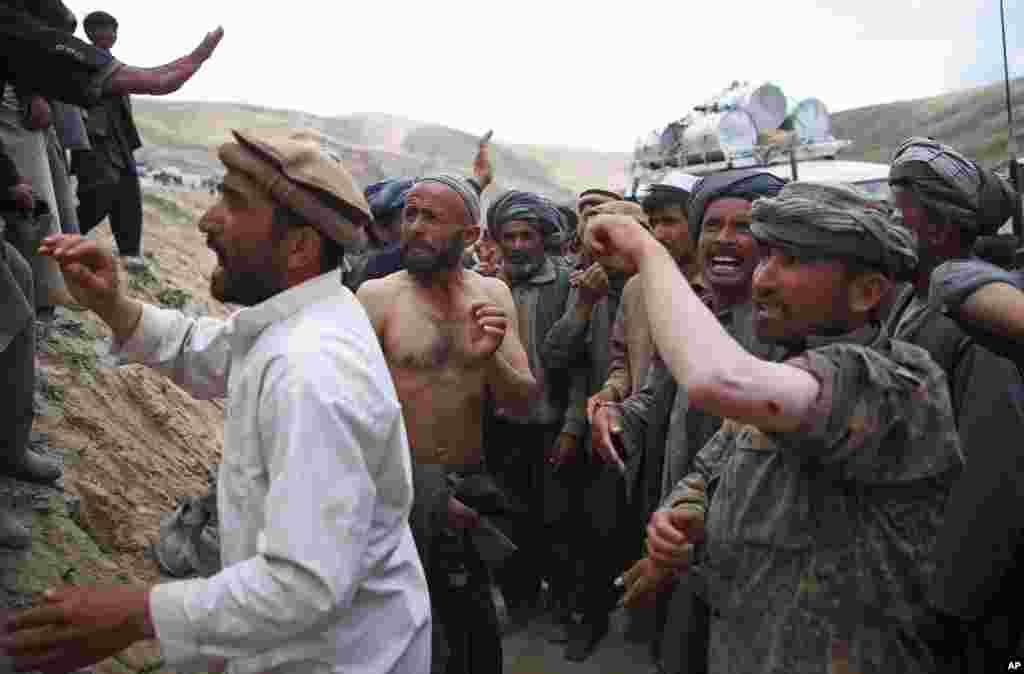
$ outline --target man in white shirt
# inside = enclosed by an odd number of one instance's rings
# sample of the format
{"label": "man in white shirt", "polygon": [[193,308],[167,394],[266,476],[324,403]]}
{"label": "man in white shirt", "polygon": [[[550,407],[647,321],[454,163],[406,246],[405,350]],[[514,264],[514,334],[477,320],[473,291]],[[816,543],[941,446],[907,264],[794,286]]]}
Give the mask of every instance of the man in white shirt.
{"label": "man in white shirt", "polygon": [[94,242],[75,236],[51,236],[40,249],[59,261],[79,300],[110,324],[121,360],[144,363],[162,372],[198,398],[227,397],[224,455],[217,484],[224,570],[212,577],[149,587],[69,588],[47,593],[45,605],[14,616],[0,645],[22,670],[72,671],[109,657],[141,639],[158,638],[168,667],[181,671],[217,670],[226,663],[229,674],[266,673],[422,674],[430,669],[431,620],[426,583],[407,522],[412,502],[411,460],[401,409],[382,352],[364,310],[339,279],[344,247],[357,238],[370,218],[368,206],[347,172],[302,131],[240,132],[219,153],[228,170],[221,199],[198,223],[219,260],[210,284],[216,299],[247,306],[226,320],[196,319],[129,299],[120,288],[113,256]]}

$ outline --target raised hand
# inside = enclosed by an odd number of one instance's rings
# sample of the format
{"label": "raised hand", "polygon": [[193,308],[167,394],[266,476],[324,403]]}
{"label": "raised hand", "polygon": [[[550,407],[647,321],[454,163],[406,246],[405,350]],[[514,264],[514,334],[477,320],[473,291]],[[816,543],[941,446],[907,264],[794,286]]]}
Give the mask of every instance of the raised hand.
{"label": "raised hand", "polygon": [[596,214],[589,219],[586,227],[584,244],[591,250],[595,258],[618,256],[624,260],[627,266],[627,271],[633,271],[639,268],[640,262],[652,244],[656,247],[660,245],[636,218],[628,215],[614,214]]}
{"label": "raised hand", "polygon": [[469,347],[470,358],[475,361],[486,360],[495,354],[502,344],[507,330],[508,320],[506,313],[502,308],[487,300],[479,300],[472,303],[470,307],[471,336]]}
{"label": "raised hand", "polygon": [[479,140],[478,152],[473,163],[473,172],[482,190],[486,189],[494,180],[494,172],[489,156],[489,143],[494,131],[489,131]]}
{"label": "raised hand", "polygon": [[116,260],[111,252],[94,241],[79,235],[69,235],[59,234],[45,238],[40,245],[39,254],[53,257],[63,272],[68,289],[78,303],[94,311],[102,317],[111,311],[122,297],[122,293]]}
{"label": "raised hand", "polygon": [[594,262],[588,269],[573,276],[571,282],[578,290],[580,303],[594,305],[607,295],[609,286],[607,274],[601,265]]}

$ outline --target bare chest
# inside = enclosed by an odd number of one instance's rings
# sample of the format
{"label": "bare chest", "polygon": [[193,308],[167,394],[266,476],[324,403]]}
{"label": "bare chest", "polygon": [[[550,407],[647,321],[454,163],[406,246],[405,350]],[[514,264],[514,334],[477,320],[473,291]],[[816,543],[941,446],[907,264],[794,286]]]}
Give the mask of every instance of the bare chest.
{"label": "bare chest", "polygon": [[469,362],[469,348],[472,342],[475,323],[470,314],[470,301],[461,302],[441,310],[409,297],[397,299],[390,314],[384,341],[385,352],[390,366],[394,369],[429,371],[459,370]]}

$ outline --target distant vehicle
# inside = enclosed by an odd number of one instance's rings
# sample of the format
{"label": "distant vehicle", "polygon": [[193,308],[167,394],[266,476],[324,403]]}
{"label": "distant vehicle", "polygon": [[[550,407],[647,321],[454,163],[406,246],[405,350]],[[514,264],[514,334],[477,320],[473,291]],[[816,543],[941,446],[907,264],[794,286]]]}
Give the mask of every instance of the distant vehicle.
{"label": "distant vehicle", "polygon": [[[888,180],[890,166],[886,164],[845,160],[817,160],[797,163],[797,178],[801,181],[828,182],[841,182],[857,187],[879,201],[891,201],[891,193]],[[792,166],[787,163],[767,166],[763,168],[784,179],[792,180]]]}
{"label": "distant vehicle", "polygon": [[761,168],[787,179],[793,179],[792,164],[797,163],[797,179],[853,184],[879,200],[890,200],[887,164],[840,160],[836,157],[853,143],[832,137],[831,117],[826,106],[816,98],[797,100],[786,97],[777,85],[767,82],[756,86],[734,81],[730,86],[680,119],[638,140],[630,167],[630,185],[625,193],[627,198],[642,199],[649,185],[660,183],[680,183],[687,175],[699,177],[731,169]]}

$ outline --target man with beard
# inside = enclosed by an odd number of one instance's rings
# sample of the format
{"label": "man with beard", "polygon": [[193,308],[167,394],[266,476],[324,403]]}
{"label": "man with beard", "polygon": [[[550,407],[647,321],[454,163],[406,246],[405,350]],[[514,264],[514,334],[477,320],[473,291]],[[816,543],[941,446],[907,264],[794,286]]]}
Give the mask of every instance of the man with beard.
{"label": "man with beard", "polygon": [[986,671],[1018,657],[1017,649],[1024,631],[1024,614],[1015,598],[1024,584],[1020,569],[1020,547],[1024,539],[1024,527],[1018,518],[1004,516],[1024,507],[1020,485],[1024,455],[1016,443],[1005,441],[1024,435],[1024,384],[1017,366],[982,347],[984,336],[976,342],[951,317],[941,312],[941,304],[928,296],[933,269],[941,268],[937,283],[949,295],[963,294],[962,288],[977,287],[977,280],[971,278],[980,263],[970,257],[976,236],[994,234],[1019,206],[1019,198],[1001,177],[984,170],[952,148],[925,138],[910,138],[894,154],[889,176],[895,202],[908,226],[917,233],[921,263],[910,286],[898,293],[888,320],[894,336],[926,349],[945,371],[967,466],[951,497],[946,525],[934,552],[940,575],[932,587],[933,619],[938,628],[931,633],[931,641],[948,655],[947,671]]}
{"label": "man with beard", "polygon": [[[375,224],[379,218],[380,222],[369,229],[369,250],[353,256],[350,261],[352,268],[347,276],[346,284],[355,292],[360,284],[367,280],[382,278],[403,269],[403,259],[400,239],[402,216],[407,195],[416,179],[407,178],[391,178],[370,186],[365,193],[372,208],[379,209],[374,211]],[[490,159],[489,143],[490,132],[480,139],[478,150],[473,162],[473,176],[466,181],[475,191],[478,197],[494,180],[494,171]]]}
{"label": "man with beard", "polygon": [[[759,355],[767,355],[768,349],[753,338],[750,286],[759,255],[749,227],[752,200],[776,195],[785,182],[769,173],[754,169],[719,174],[695,184],[688,214],[693,225],[682,232],[663,223],[652,232],[667,249],[697,293],[716,307],[716,316],[731,335],[742,335],[742,346]],[[691,470],[693,456],[719,428],[722,420],[688,404],[685,387],[680,388],[663,360],[655,354],[644,385],[620,405],[605,404],[596,411],[592,431],[595,451],[608,463],[626,461],[640,530],[679,480]],[[668,597],[660,598],[665,638],[663,649],[658,638],[653,649],[666,672],[706,672],[708,608],[693,592],[692,584],[685,577]],[[733,274],[710,274],[708,286],[697,287],[704,259],[688,269],[686,252],[698,250],[721,257],[734,256],[741,260],[739,267],[746,271],[739,291]],[[637,276],[626,285],[641,287]],[[685,243],[678,240],[680,234],[687,236]]]}
{"label": "man with beard", "polygon": [[[628,546],[628,532],[635,530],[626,517],[626,493],[620,469],[590,458],[586,400],[600,389],[607,378],[611,360],[611,329],[628,276],[617,257],[607,256],[597,260],[577,278],[564,315],[548,332],[541,356],[549,370],[568,370],[571,378],[569,405],[558,451],[559,455],[572,456],[582,449],[572,470],[568,543],[574,566],[572,573],[574,579],[565,655],[570,661],[582,661],[589,657],[609,629],[609,614],[615,603],[612,582],[621,569]],[[646,224],[646,217],[638,204],[625,201],[607,201],[601,204],[582,206],[584,224],[600,213],[617,213]]]}
{"label": "man with beard", "polygon": [[[568,591],[565,569],[569,562],[563,542],[566,532],[558,530],[563,492],[553,471],[565,458],[556,455],[567,402],[568,386],[564,371],[548,371],[539,355],[545,338],[556,321],[564,314],[570,289],[569,269],[555,264],[546,251],[553,239],[560,239],[560,213],[541,195],[511,190],[493,202],[487,212],[487,229],[500,250],[503,262],[501,275],[510,287],[517,312],[520,335],[540,391],[528,408],[520,412],[498,408],[488,433],[487,464],[505,491],[523,509],[510,538],[521,548],[497,577],[514,623],[523,624],[538,602],[542,577],[548,577],[553,595],[561,606]],[[556,460],[550,467],[546,458]]]}
{"label": "man with beard", "polygon": [[[728,420],[695,458],[695,471],[678,485],[647,528],[647,564],[633,568],[625,579],[630,596],[641,575],[653,575],[656,587],[676,570],[699,573],[713,609],[708,669],[713,672],[931,672],[936,664],[915,623],[935,571],[927,555],[941,528],[949,491],[963,464],[944,375],[923,349],[888,337],[880,324],[880,312],[891,282],[915,266],[914,238],[857,190],[839,185],[795,183],[753,204],[751,230],[762,248],[753,286],[757,337],[784,345],[788,351],[783,362],[764,361],[741,348],[695,296],[666,252],[639,227],[607,219],[594,222],[596,247],[617,252],[640,267],[656,345],[678,381],[685,382],[691,403]],[[675,306],[673,316],[653,308]]]}
{"label": "man with beard", "polygon": [[[508,287],[500,279],[483,277],[461,265],[464,249],[478,238],[480,206],[476,189],[464,178],[442,174],[418,179],[408,195],[403,215],[401,246],[404,270],[363,284],[358,293],[381,342],[403,408],[412,452],[415,496],[411,522],[419,554],[425,565],[435,608],[447,579],[434,548],[442,528],[471,529],[479,523],[479,515],[451,495],[446,483],[447,472],[478,466],[482,460],[484,401],[488,393],[497,407],[515,411],[526,407],[538,389],[520,339],[515,305]],[[441,621],[436,620],[434,671],[443,671],[446,650]]]}
{"label": "man with beard", "polygon": [[211,294],[218,300],[246,306],[226,320],[197,319],[130,299],[122,289],[114,256],[95,242],[73,234],[48,238],[41,249],[60,263],[79,302],[95,311],[113,330],[115,350],[125,362],[139,362],[158,370],[198,398],[227,398],[224,456],[217,482],[223,570],[211,577],[152,586],[70,587],[46,593],[44,605],[10,619],[0,644],[19,670],[73,671],[106,658],[140,640],[158,638],[168,667],[190,671],[235,671],[328,673],[354,671],[424,674],[430,667],[430,614],[425,582],[407,520],[413,498],[410,462],[400,404],[370,322],[354,296],[341,285],[338,269],[346,245],[369,220],[369,208],[342,164],[326,157],[307,131],[234,132],[234,141],[220,146],[219,155],[227,170],[220,199],[198,223],[219,261],[211,279]]}

